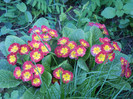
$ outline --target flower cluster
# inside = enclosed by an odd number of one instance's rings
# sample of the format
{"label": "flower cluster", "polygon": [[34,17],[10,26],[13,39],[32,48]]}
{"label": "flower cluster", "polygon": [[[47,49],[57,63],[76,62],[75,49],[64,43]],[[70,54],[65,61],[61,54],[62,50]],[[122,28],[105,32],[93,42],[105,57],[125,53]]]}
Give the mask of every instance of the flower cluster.
{"label": "flower cluster", "polygon": [[73,41],[69,41],[69,38],[67,37],[63,37],[59,39],[57,44],[60,45],[55,48],[55,53],[57,56],[58,57],[64,57],[64,58],[69,56],[71,59],[78,59],[79,56],[82,57],[84,56],[86,52],[86,48],[88,48],[90,46],[88,42],[83,39],[81,39],[79,40],[80,44],[81,45],[77,45],[77,43]]}
{"label": "flower cluster", "polygon": [[[49,28],[46,26],[42,25],[41,28],[36,26],[35,26],[27,31],[30,33],[32,33],[32,41],[28,41],[28,44],[23,44],[21,45],[17,43],[14,43],[9,46],[8,50],[10,54],[7,57],[7,61],[8,59],[9,64],[15,65],[17,62],[17,56],[18,54],[23,55],[28,55],[29,53],[31,61],[25,61],[22,67],[22,71],[20,67],[16,67],[14,71],[14,75],[16,79],[21,79],[25,82],[26,81],[31,81],[32,85],[36,87],[40,86],[41,84],[41,80],[40,78],[44,71],[44,66],[40,64],[37,63],[43,59],[43,57],[47,55],[51,49],[50,45],[47,42],[52,39],[50,38],[58,37],[57,31]],[[32,62],[33,62],[37,64],[35,66]]]}
{"label": "flower cluster", "polygon": [[115,57],[115,53],[113,52],[114,50],[121,51],[121,49],[118,45],[117,42],[113,42],[111,43],[110,39],[106,37],[104,38],[99,38],[99,41],[103,44],[99,45],[93,45],[91,48],[91,52],[92,56],[95,56],[95,62],[98,64],[100,64],[104,62],[105,60],[105,64],[108,60],[109,59],[111,61],[113,61]]}
{"label": "flower cluster", "polygon": [[89,22],[89,26],[95,26],[99,28],[99,29],[103,29],[103,34],[109,35],[108,32],[108,31],[105,25],[103,24],[97,23]]}
{"label": "flower cluster", "polygon": [[62,79],[63,83],[69,83],[69,81],[72,81],[73,77],[73,73],[67,70],[62,69],[64,68],[58,67],[60,68],[56,68],[53,72],[53,76],[57,79]]}
{"label": "flower cluster", "polygon": [[44,71],[44,66],[40,64],[38,64],[34,65],[31,61],[28,61],[24,62],[24,63],[22,67],[22,71],[20,67],[16,67],[13,74],[14,75],[16,79],[22,79],[23,82],[30,81],[31,81],[32,85],[32,86],[39,87],[41,84],[42,83],[40,77],[41,77],[41,73],[42,75]]}
{"label": "flower cluster", "polygon": [[9,64],[15,65],[17,62],[17,56],[18,52],[20,55],[24,55],[29,53],[30,49],[30,48],[27,44],[23,44],[21,45],[17,43],[14,43],[10,45],[8,49],[9,53],[10,53],[7,57],[7,62],[8,60]]}
{"label": "flower cluster", "polygon": [[131,75],[131,69],[128,67],[130,66],[129,63],[125,58],[122,57],[120,58],[122,71],[121,74],[121,76],[124,76],[124,74],[126,78],[129,78]]}

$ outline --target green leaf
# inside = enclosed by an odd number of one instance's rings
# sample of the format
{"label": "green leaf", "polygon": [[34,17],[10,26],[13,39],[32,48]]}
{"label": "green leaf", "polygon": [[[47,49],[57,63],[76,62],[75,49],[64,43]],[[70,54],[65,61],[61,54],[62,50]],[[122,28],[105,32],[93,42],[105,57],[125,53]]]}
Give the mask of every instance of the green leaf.
{"label": "green leaf", "polygon": [[44,67],[46,71],[51,72],[51,67],[50,69],[51,63],[51,55],[49,55],[45,56],[42,60],[42,64]]}
{"label": "green leaf", "polygon": [[73,41],[77,42],[81,39],[85,39],[85,34],[83,30],[81,29],[76,29],[70,34],[68,35],[70,36],[68,36],[71,41]]}
{"label": "green leaf", "polygon": [[67,17],[65,13],[61,13],[59,17],[60,21],[64,21]]}
{"label": "green leaf", "polygon": [[27,44],[29,43],[27,42],[32,40],[32,37],[27,35],[22,36],[20,38],[26,42]]}
{"label": "green leaf", "polygon": [[80,17],[81,15],[81,14],[80,10],[75,9],[73,10],[76,15]]}
{"label": "green leaf", "polygon": [[29,88],[29,90],[28,88],[20,99],[44,99],[44,95],[41,93],[40,92],[38,89],[33,88]]}
{"label": "green leaf", "polygon": [[26,5],[24,5],[26,4],[22,2],[22,3],[17,4],[16,6],[21,12],[25,12],[27,9]]}
{"label": "green leaf", "polygon": [[42,17],[43,18],[40,18],[37,20],[33,26],[37,25],[35,26],[40,27],[43,25],[44,25],[50,28],[50,26],[48,20]]}
{"label": "green leaf", "polygon": [[103,34],[102,33],[98,27],[92,26],[90,29],[89,36],[89,40],[88,38],[90,46],[94,45],[95,44],[101,44],[99,40],[100,37],[103,38]]}
{"label": "green leaf", "polygon": [[95,0],[96,4],[100,7],[100,0]]}
{"label": "green leaf", "polygon": [[[114,79],[108,83],[111,85],[111,86],[120,90],[122,88],[124,89],[122,90],[131,90],[131,86],[128,82],[123,79],[119,77],[119,78]],[[123,88],[123,87],[124,87],[125,88]]]}
{"label": "green leaf", "polygon": [[6,28],[6,26],[5,26],[1,28],[1,35],[0,36],[3,35],[4,35],[10,32],[10,29]]}
{"label": "green leaf", "polygon": [[133,3],[128,3],[126,4],[125,4],[123,8],[125,13],[127,14],[131,14],[131,11],[133,11],[133,5],[132,7]]}
{"label": "green leaf", "polygon": [[61,90],[60,85],[56,82],[48,89],[49,93],[47,91],[46,95],[47,97],[50,92],[50,95],[49,99],[59,99],[61,94]]}
{"label": "green leaf", "polygon": [[119,17],[123,16],[124,12],[123,10],[117,10],[116,13],[117,16]]}
{"label": "green leaf", "polygon": [[89,68],[88,68],[86,63],[85,62],[81,57],[80,59],[78,59],[77,65],[82,69],[87,72],[89,72]]}
{"label": "green leaf", "polygon": [[0,50],[5,57],[8,55],[7,50],[6,52],[5,42],[3,41],[1,42],[0,43]]}
{"label": "green leaf", "polygon": [[14,36],[10,35],[6,37],[5,42],[6,51],[8,52],[8,49],[11,44],[16,43],[22,44],[26,44],[27,43],[23,41],[23,40],[16,36]]}
{"label": "green leaf", "polygon": [[120,10],[123,8],[123,2],[121,0],[117,0],[116,2],[115,0],[115,7]]}
{"label": "green leaf", "polygon": [[116,9],[111,7],[106,7],[101,13],[101,14],[103,17],[108,19],[113,18],[116,16]]}
{"label": "green leaf", "polygon": [[45,71],[44,72],[41,77],[42,77],[42,84],[40,90],[41,93],[45,93],[45,91],[49,88],[47,87],[51,84],[52,76],[49,72]]}
{"label": "green leaf", "polygon": [[15,90],[11,93],[11,98],[9,99],[18,99],[18,92],[19,91]]}
{"label": "green leaf", "polygon": [[13,72],[16,66],[14,66],[10,65],[6,59],[0,59],[0,71],[1,69],[11,71]]}
{"label": "green leaf", "polygon": [[30,12],[28,11],[25,12],[25,17],[27,21],[28,22],[32,22],[32,16]]}
{"label": "green leaf", "polygon": [[0,88],[10,88],[18,86],[22,81],[20,81],[16,79],[15,78],[13,75],[13,73],[9,71],[4,70],[0,70]]}

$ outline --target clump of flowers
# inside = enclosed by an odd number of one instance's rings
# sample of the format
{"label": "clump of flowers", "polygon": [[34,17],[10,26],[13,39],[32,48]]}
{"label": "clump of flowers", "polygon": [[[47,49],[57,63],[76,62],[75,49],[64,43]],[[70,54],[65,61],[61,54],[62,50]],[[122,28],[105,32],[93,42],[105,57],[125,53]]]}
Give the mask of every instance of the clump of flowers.
{"label": "clump of flowers", "polygon": [[108,32],[108,31],[105,25],[103,24],[97,23],[89,22],[89,26],[95,26],[99,28],[99,29],[103,29],[103,34],[108,35],[109,35]]}
{"label": "clump of flowers", "polygon": [[121,51],[121,49],[118,45],[117,42],[115,42],[111,43],[111,40],[109,38],[105,37],[106,38],[99,38],[99,40],[102,44],[101,45],[97,45],[97,44],[92,46],[91,48],[91,52],[92,56],[95,56],[95,62],[98,64],[100,64],[104,62],[104,60],[106,64],[107,60],[113,61],[115,59],[115,55],[114,50],[119,51]]}
{"label": "clump of flowers", "polygon": [[81,45],[77,45],[77,43],[73,41],[69,41],[69,38],[67,37],[63,37],[59,39],[57,44],[60,45],[55,48],[55,53],[57,57],[65,57],[63,58],[68,57],[72,59],[78,59],[78,57],[83,57],[84,56],[86,52],[86,48],[88,48],[90,46],[88,42],[83,39],[81,39],[79,40],[80,44]]}
{"label": "clump of flowers", "polygon": [[8,50],[10,54],[7,56],[7,60],[9,63],[10,64],[15,65],[17,62],[18,56],[23,55],[30,55],[30,57],[31,61],[28,61],[28,60],[23,63],[22,68],[19,66],[16,67],[13,74],[14,75],[16,79],[22,79],[22,81],[27,82],[27,81],[31,81],[31,84],[36,87],[38,87],[40,86],[42,82],[41,81],[41,75],[43,74],[44,70],[44,66],[40,64],[38,64],[43,58],[44,57],[51,51],[51,46],[47,43],[52,39],[50,38],[58,37],[57,31],[49,28],[46,26],[42,25],[41,28],[36,26],[35,26],[27,31],[30,33],[32,33],[32,41],[28,41],[27,43],[29,44],[22,44],[14,43],[9,46]]}
{"label": "clump of flowers", "polygon": [[124,76],[124,74],[126,78],[129,78],[131,75],[131,71],[129,63],[125,58],[121,57],[120,59],[121,63],[121,70],[122,68],[121,76]]}
{"label": "clump of flowers", "polygon": [[56,68],[53,72],[53,76],[57,79],[62,79],[63,83],[70,83],[68,82],[72,81],[73,77],[73,73],[67,70],[62,69],[64,68],[58,67],[60,68]]}

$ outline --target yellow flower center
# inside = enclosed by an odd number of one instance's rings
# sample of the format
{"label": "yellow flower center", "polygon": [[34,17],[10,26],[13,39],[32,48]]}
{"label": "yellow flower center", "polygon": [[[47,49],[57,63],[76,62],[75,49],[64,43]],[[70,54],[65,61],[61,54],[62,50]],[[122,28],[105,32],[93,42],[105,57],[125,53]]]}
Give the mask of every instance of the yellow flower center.
{"label": "yellow flower center", "polygon": [[77,56],[75,54],[77,53],[74,51],[71,52],[71,57],[75,58]]}
{"label": "yellow flower center", "polygon": [[78,54],[82,54],[83,53],[83,49],[81,48],[80,47],[77,51]]}
{"label": "yellow flower center", "polygon": [[44,28],[43,27],[42,32],[45,32],[47,30]]}
{"label": "yellow flower center", "polygon": [[22,71],[18,70],[17,69],[16,74],[19,78],[21,76],[21,72]]}
{"label": "yellow flower center", "polygon": [[33,83],[36,84],[40,83],[40,79],[36,78],[34,80],[33,78]]}
{"label": "yellow flower center", "polygon": [[41,47],[42,52],[47,52],[49,50],[44,46]]}
{"label": "yellow flower center", "polygon": [[22,47],[21,49],[21,53],[23,53],[23,54],[27,52],[29,50],[25,47]]}
{"label": "yellow flower center", "polygon": [[50,31],[50,34],[52,35],[56,34],[52,31]]}
{"label": "yellow flower center", "polygon": [[11,50],[11,52],[15,52],[19,49],[18,48],[17,46],[13,46]]}
{"label": "yellow flower center", "polygon": [[37,74],[41,73],[41,68],[37,67],[35,70],[36,75],[39,75]]}
{"label": "yellow flower center", "polygon": [[37,29],[34,31],[37,32],[37,33],[41,31]]}
{"label": "yellow flower center", "polygon": [[31,68],[32,67],[29,63],[29,65],[26,65],[25,70],[27,70]]}
{"label": "yellow flower center", "polygon": [[98,47],[95,47],[93,51],[93,53],[97,54],[102,50]]}
{"label": "yellow flower center", "polygon": [[41,54],[37,52],[34,52],[33,57],[33,58],[37,60],[40,59]]}
{"label": "yellow flower center", "polygon": [[61,77],[60,76],[62,73],[61,69],[60,71],[59,69],[56,73],[57,77]]}
{"label": "yellow flower center", "polygon": [[39,44],[38,43],[34,43],[33,46],[35,48],[39,48]]}
{"label": "yellow flower center", "polygon": [[74,44],[70,43],[69,42],[68,46],[71,50],[72,49],[76,46]]}
{"label": "yellow flower center", "polygon": [[111,48],[107,45],[105,45],[104,49],[105,51],[109,51]]}
{"label": "yellow flower center", "polygon": [[49,40],[49,36],[48,35],[44,35],[43,38],[47,40],[48,38]]}
{"label": "yellow flower center", "polygon": [[99,61],[104,61],[105,59],[105,55],[104,54],[100,54],[98,58]]}
{"label": "yellow flower center", "polygon": [[62,48],[61,52],[64,56],[67,52],[68,54],[68,49],[66,48]]}
{"label": "yellow flower center", "polygon": [[69,81],[71,76],[67,73],[63,75],[63,77],[65,81]]}
{"label": "yellow flower center", "polygon": [[112,59],[113,55],[112,57],[112,54],[107,55],[109,56],[109,59]]}
{"label": "yellow flower center", "polygon": [[29,79],[31,75],[29,72],[25,72],[24,74],[24,78]]}
{"label": "yellow flower center", "polygon": [[10,56],[9,60],[11,61],[9,62],[15,62],[16,60],[16,59],[15,55],[11,55],[13,56]]}
{"label": "yellow flower center", "polygon": [[39,36],[35,36],[34,38],[36,41],[40,41],[40,37]]}
{"label": "yellow flower center", "polygon": [[64,44],[68,41],[64,39],[59,42],[62,44]]}
{"label": "yellow flower center", "polygon": [[86,43],[82,42],[80,43],[84,46],[87,46]]}
{"label": "yellow flower center", "polygon": [[117,48],[116,44],[113,44],[113,45],[116,51],[117,49],[118,51],[118,46]]}

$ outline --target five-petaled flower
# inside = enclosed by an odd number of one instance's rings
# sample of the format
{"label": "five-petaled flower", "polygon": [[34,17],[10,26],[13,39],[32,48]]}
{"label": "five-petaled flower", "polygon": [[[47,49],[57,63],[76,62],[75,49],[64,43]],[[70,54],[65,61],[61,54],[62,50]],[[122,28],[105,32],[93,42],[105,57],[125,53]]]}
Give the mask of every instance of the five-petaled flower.
{"label": "five-petaled flower", "polygon": [[17,55],[13,53],[12,53],[7,56],[7,60],[9,63],[10,64],[15,65],[17,62]]}
{"label": "five-petaled flower", "polygon": [[72,81],[73,77],[73,73],[69,71],[65,70],[66,71],[63,71],[62,77],[63,83],[70,83],[68,82]]}
{"label": "five-petaled flower", "polygon": [[24,82],[27,81],[29,81],[33,79],[33,72],[30,70],[23,70],[21,76],[23,77],[21,77]]}
{"label": "five-petaled flower", "polygon": [[32,86],[39,87],[41,84],[42,83],[40,77],[35,77],[31,80]]}
{"label": "five-petaled flower", "polygon": [[33,50],[32,52],[31,50],[30,56],[32,61],[37,62],[39,62],[43,57],[43,53],[38,50]]}
{"label": "five-petaled flower", "polygon": [[35,77],[39,77],[39,75],[43,74],[44,70],[44,66],[40,64],[36,64],[35,66],[34,64],[34,70],[32,71],[36,74],[34,74]]}
{"label": "five-petaled flower", "polygon": [[24,45],[20,45],[19,54],[22,55],[27,54],[28,56],[30,49],[30,47],[26,44],[22,44]]}
{"label": "five-petaled flower", "polygon": [[9,52],[11,53],[15,53],[15,54],[19,51],[20,45],[18,43],[14,43],[10,45],[8,49]]}
{"label": "five-petaled flower", "polygon": [[58,68],[56,68],[53,72],[53,76],[57,79],[61,79],[62,75],[64,71],[64,69],[60,67]]}

